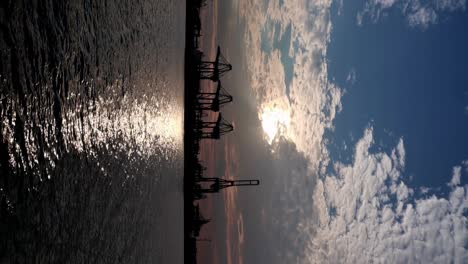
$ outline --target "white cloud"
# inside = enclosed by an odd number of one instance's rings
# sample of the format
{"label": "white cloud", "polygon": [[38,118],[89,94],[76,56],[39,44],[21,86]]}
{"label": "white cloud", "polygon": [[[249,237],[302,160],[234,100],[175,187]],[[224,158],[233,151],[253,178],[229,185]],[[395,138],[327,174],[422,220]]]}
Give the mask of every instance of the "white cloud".
{"label": "white cloud", "polygon": [[362,12],[358,12],[358,14],[356,16],[356,22],[358,26],[362,26],[363,22],[363,16]]}
{"label": "white cloud", "polygon": [[[331,32],[330,9],[333,0],[312,1],[306,0],[285,1],[281,8],[278,1],[269,1],[265,7],[265,1],[240,1],[240,11],[245,21],[245,28],[244,37],[248,71],[251,73],[249,82],[255,94],[260,118],[265,109],[278,109],[291,115],[291,123],[286,132],[287,138],[295,143],[299,151],[303,153],[312,161],[311,168],[316,170],[320,165],[321,157],[326,156],[323,138],[326,129],[332,128],[332,122],[336,114],[341,108],[341,89],[328,81],[326,54]],[[268,42],[272,42],[275,35],[283,35],[289,24],[291,28],[291,34],[290,49],[287,55],[291,56],[294,61],[293,77],[288,92],[285,83],[285,73],[281,58],[281,50],[275,50],[269,52],[262,49],[262,38],[268,38]],[[270,24],[276,25],[270,27],[270,32],[262,33],[265,27]]]}
{"label": "white cloud", "polygon": [[417,9],[416,10],[416,11],[408,15],[407,17],[409,25],[414,27],[417,26],[421,26],[422,28],[426,28],[430,25],[432,24],[436,24],[437,20],[437,15],[433,8],[421,7]]}
{"label": "white cloud", "polygon": [[403,16],[405,16],[410,26],[424,29],[433,24],[436,24],[439,20],[439,16],[445,16],[448,12],[463,11],[466,9],[466,4],[467,0],[434,0],[430,1],[426,0],[367,0],[362,11],[357,14],[357,24],[362,25],[365,18],[369,18],[374,24],[381,19],[381,17],[387,16],[391,9],[394,8],[399,9]]}
{"label": "white cloud", "polygon": [[344,4],[344,0],[337,0],[337,15],[340,16],[343,14]]}
{"label": "white cloud", "polygon": [[[244,39],[247,69],[250,74],[248,81],[254,93],[260,117],[264,108],[279,108],[290,114],[291,123],[287,132],[288,138],[292,143],[288,144],[294,151],[281,150],[277,153],[296,153],[287,163],[292,165],[297,160],[302,165],[293,170],[280,164],[285,176],[281,191],[277,196],[281,198],[281,203],[276,204],[284,217],[271,220],[290,235],[300,234],[287,245],[295,249],[288,255],[303,257],[303,263],[334,263],[341,262],[354,263],[377,262],[403,263],[414,262],[451,262],[460,263],[468,260],[465,245],[468,241],[467,220],[463,212],[468,206],[466,186],[453,186],[448,197],[431,196],[424,199],[413,198],[415,191],[402,181],[401,175],[404,170],[406,153],[402,138],[390,153],[372,153],[368,150],[374,145],[372,128],[366,129],[364,136],[357,144],[353,164],[333,163],[337,175],[328,175],[323,179],[312,178],[324,173],[324,168],[330,161],[324,137],[326,129],[333,129],[333,120],[341,108],[342,90],[328,80],[326,55],[331,33],[330,8],[333,0],[300,0],[284,1],[283,6],[279,7],[278,1],[259,1],[239,0],[239,9],[245,26]],[[287,27],[291,24],[291,41],[288,55],[294,59],[294,70],[289,95],[285,83],[285,74],[280,50],[266,51],[262,48],[262,31],[268,23],[276,24],[263,37],[273,42],[274,35],[283,35]],[[369,17],[376,22],[391,8],[398,6],[406,16],[414,14],[422,8],[415,9],[415,0],[368,0],[364,10],[357,16],[364,20]],[[421,13],[413,18],[415,27],[419,23],[433,23],[434,19]],[[439,11],[451,11],[450,5],[442,4],[423,7]],[[317,182],[316,187],[308,189],[304,184],[309,178]],[[428,189],[420,188],[421,193],[427,193]]]}
{"label": "white cloud", "polygon": [[461,173],[462,167],[460,166],[455,166],[453,169],[452,179],[451,180],[448,185],[454,187],[460,185],[461,181]]}
{"label": "white cloud", "polygon": [[438,0],[436,1],[435,2],[435,6],[436,5],[438,9],[443,10],[453,11],[460,10],[465,10],[466,8],[466,0]]}
{"label": "white cloud", "polygon": [[354,85],[356,82],[356,77],[357,79],[356,75],[357,77],[356,71],[353,67],[349,72],[347,76],[346,81],[349,84]]}
{"label": "white cloud", "polygon": [[429,193],[430,190],[431,192],[431,189],[427,187],[423,186],[419,188],[419,190],[421,194],[425,194]]}
{"label": "white cloud", "polygon": [[[368,152],[373,143],[372,127],[365,130],[364,136],[356,145],[354,164],[335,164],[336,175],[329,175],[317,185],[315,205],[320,208],[321,222],[314,233],[310,235],[308,258],[303,262],[308,263],[340,262],[345,263],[366,263],[370,262],[385,263],[467,263],[468,253],[466,247],[468,240],[467,220],[465,211],[468,207],[467,186],[459,186],[460,166],[454,168],[454,177],[448,197],[433,196],[423,199],[413,199],[413,191],[400,178],[404,168],[405,154],[402,139],[390,154]],[[335,215],[328,214],[331,207],[337,211]],[[315,223],[303,223],[310,229]]]}

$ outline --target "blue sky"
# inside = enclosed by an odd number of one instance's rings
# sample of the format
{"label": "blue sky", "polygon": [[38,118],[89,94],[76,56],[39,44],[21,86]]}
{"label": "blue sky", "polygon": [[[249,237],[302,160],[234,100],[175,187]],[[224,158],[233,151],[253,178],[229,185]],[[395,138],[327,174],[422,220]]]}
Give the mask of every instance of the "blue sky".
{"label": "blue sky", "polygon": [[323,0],[254,1],[232,0],[229,5],[233,20],[227,21],[221,32],[221,44],[235,66],[231,78],[224,83],[236,99],[226,116],[236,124],[236,131],[226,137],[223,173],[231,178],[258,177],[262,184],[255,192],[236,190],[226,200],[236,205],[236,210],[227,214],[231,222],[239,225],[226,225],[227,233],[239,235],[225,247],[229,250],[237,244],[238,253],[226,253],[231,262],[259,263],[362,263],[387,261],[391,263],[462,263],[468,261],[468,186],[466,180],[468,169],[467,134],[468,130],[467,47],[468,38],[463,30],[467,24],[466,0],[361,0],[357,1]]}
{"label": "blue sky", "polygon": [[[374,127],[378,147],[385,149],[393,146],[400,136],[404,138],[407,159],[405,173],[406,181],[410,186],[445,187],[446,182],[450,181],[452,167],[468,158],[468,116],[465,108],[468,104],[468,37],[466,29],[468,22],[468,15],[464,12],[453,13],[442,22],[423,28],[410,26],[399,12],[391,10],[387,16],[374,23],[368,22],[359,26],[356,22],[356,15],[364,5],[364,1],[345,1],[341,14],[337,13],[338,4],[334,6],[332,13],[333,28],[328,53],[329,78],[334,80],[341,87],[345,88],[347,92],[342,98],[343,110],[335,120],[335,130],[328,135],[332,142],[333,158],[347,160],[351,158],[352,148],[366,126],[370,124]],[[355,75],[355,81],[347,80],[350,73]],[[348,149],[344,148],[345,143]]]}

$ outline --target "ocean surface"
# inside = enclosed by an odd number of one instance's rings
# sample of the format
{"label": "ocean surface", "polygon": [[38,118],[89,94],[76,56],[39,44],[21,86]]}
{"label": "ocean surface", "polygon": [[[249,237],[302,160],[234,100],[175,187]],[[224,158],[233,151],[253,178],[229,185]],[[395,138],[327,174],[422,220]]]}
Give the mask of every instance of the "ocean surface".
{"label": "ocean surface", "polygon": [[183,78],[185,1],[161,0],[42,0],[1,0],[0,5],[0,219],[0,263],[181,263],[183,259]]}

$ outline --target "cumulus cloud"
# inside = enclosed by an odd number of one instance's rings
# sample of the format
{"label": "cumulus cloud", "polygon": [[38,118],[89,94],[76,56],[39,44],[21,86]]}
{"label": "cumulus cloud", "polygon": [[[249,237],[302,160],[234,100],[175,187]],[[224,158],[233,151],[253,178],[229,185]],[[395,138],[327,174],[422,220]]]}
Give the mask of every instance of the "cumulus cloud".
{"label": "cumulus cloud", "polygon": [[452,179],[451,180],[448,184],[449,186],[454,187],[460,184],[461,182],[461,175],[462,167],[460,166],[455,166],[453,169]]}
{"label": "cumulus cloud", "polygon": [[437,22],[437,15],[434,9],[426,7],[421,7],[417,9],[416,8],[415,12],[408,14],[407,18],[410,26],[420,26],[423,28],[427,28],[429,25],[434,24]]}
{"label": "cumulus cloud", "polygon": [[[328,162],[326,143],[323,138],[326,130],[332,128],[333,120],[341,108],[342,89],[328,81],[327,48],[330,41],[331,28],[330,11],[332,0],[311,1],[307,0],[275,1],[259,1],[239,0],[239,12],[242,16],[241,23],[244,28],[243,35],[245,58],[248,75],[248,83],[252,90],[260,121],[266,110],[272,113],[288,113],[290,122],[284,130],[284,135],[276,142],[275,149],[274,172],[269,173],[269,182],[273,183],[273,198],[269,199],[274,203],[271,210],[267,210],[271,223],[268,236],[272,236],[277,247],[273,246],[268,255],[275,255],[276,263],[295,263],[304,256],[306,243],[310,232],[304,232],[300,224],[305,219],[314,219],[313,192],[318,171]],[[288,69],[285,57],[291,60],[293,67]],[[285,81],[289,73],[293,78],[289,81]]]}
{"label": "cumulus cloud", "polygon": [[467,263],[468,253],[466,246],[468,242],[468,235],[466,211],[468,204],[467,186],[460,186],[460,176],[462,172],[460,165],[454,168],[449,194],[445,197],[433,195],[423,199],[413,198],[414,191],[403,182],[402,177],[405,159],[404,144],[401,139],[390,154],[381,152],[373,153],[369,150],[374,143],[372,128],[368,128],[357,144],[353,164],[334,163],[335,174],[327,176],[316,185],[315,202],[321,209],[321,221],[314,234],[310,236],[309,253],[304,262],[309,263],[339,262],[348,263]]}
{"label": "cumulus cloud", "polygon": [[[247,68],[250,73],[249,82],[256,96],[260,119],[266,109],[278,109],[291,115],[291,123],[285,133],[287,138],[295,143],[299,151],[303,153],[313,162],[312,167],[319,168],[321,156],[326,156],[323,137],[326,130],[332,128],[332,122],[336,114],[341,108],[341,102],[342,90],[328,80],[327,64],[326,55],[331,33],[330,8],[333,0],[314,1],[304,0],[283,1],[281,5],[279,1],[246,1],[240,1],[240,12],[245,22],[244,40],[246,48]],[[288,28],[292,29],[288,45],[290,50],[268,49],[278,36],[283,36]],[[294,67],[289,88],[285,84],[285,63],[281,60],[286,55],[292,59]]]}
{"label": "cumulus cloud", "polygon": [[[402,138],[390,153],[369,151],[374,144],[372,128],[366,129],[363,137],[356,145],[353,164],[333,163],[335,174],[326,174],[325,169],[330,162],[324,134],[329,129],[333,129],[333,120],[341,108],[342,89],[329,81],[326,56],[332,28],[330,17],[331,0],[252,1],[239,0],[239,12],[242,17],[240,22],[243,27],[248,82],[253,92],[260,120],[264,109],[279,109],[291,115],[290,124],[285,135],[286,141],[279,141],[276,151],[278,158],[274,162],[274,175],[278,174],[273,184],[274,206],[270,215],[273,227],[268,232],[281,247],[276,254],[285,254],[284,259],[294,263],[330,263],[345,262],[349,263],[382,262],[398,263],[417,262],[451,262],[460,263],[467,260],[465,245],[468,241],[467,220],[464,212],[468,204],[466,187],[459,183],[450,185],[450,193],[447,197],[431,196],[423,199],[415,198],[415,193],[429,194],[429,189],[424,188],[413,190],[402,179],[406,154]],[[437,1],[417,6],[415,0],[369,0],[358,17],[363,21],[369,18],[376,23],[392,7],[400,8],[412,26],[437,23],[440,11],[453,11],[464,9],[464,1]],[[290,87],[286,85],[285,56],[292,58],[294,67]],[[285,35],[290,27],[291,35],[286,49],[275,48],[275,41]],[[349,81],[355,80],[355,73],[351,73]],[[436,17],[430,14],[432,9]]]}
{"label": "cumulus cloud", "polygon": [[408,24],[413,27],[418,27],[425,29],[429,26],[438,23],[440,17],[446,16],[448,12],[463,11],[466,9],[466,4],[467,0],[398,0],[368,0],[365,4],[363,10],[358,13],[356,19],[358,25],[362,25],[363,21],[367,18],[374,23],[378,21],[383,17],[387,16],[390,10],[393,8],[399,9],[402,15],[406,17]]}

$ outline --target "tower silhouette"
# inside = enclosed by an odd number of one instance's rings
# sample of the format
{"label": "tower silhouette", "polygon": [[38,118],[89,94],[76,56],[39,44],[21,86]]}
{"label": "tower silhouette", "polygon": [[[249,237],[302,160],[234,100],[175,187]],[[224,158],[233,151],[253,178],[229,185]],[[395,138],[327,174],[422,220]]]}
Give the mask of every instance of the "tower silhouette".
{"label": "tower silhouette", "polygon": [[223,88],[220,81],[218,81],[216,92],[199,92],[196,97],[196,103],[195,107],[199,110],[210,110],[215,112],[219,112],[220,108],[226,104],[233,101],[233,97]]}
{"label": "tower silhouette", "polygon": [[206,79],[214,81],[219,81],[220,77],[221,77],[227,72],[231,70],[232,70],[232,66],[221,53],[220,47],[218,45],[216,57],[214,61],[201,61],[198,66],[198,69],[200,73],[200,79]]}

